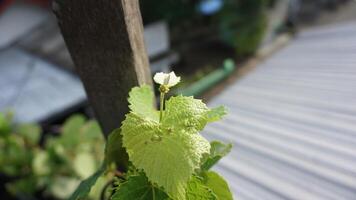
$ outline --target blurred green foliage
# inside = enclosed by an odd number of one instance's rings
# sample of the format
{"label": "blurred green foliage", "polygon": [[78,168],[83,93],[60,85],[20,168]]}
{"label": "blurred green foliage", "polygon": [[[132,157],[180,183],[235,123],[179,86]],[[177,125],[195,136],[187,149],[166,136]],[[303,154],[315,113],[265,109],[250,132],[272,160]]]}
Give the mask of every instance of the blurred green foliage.
{"label": "blurred green foliage", "polygon": [[225,3],[220,13],[216,16],[219,26],[219,35],[222,40],[226,43],[234,47],[238,55],[243,56],[247,56],[254,53],[260,44],[263,38],[266,29],[267,23],[266,13],[265,12],[269,3],[268,1],[264,0],[225,0]]}
{"label": "blurred green foliage", "polygon": [[143,18],[145,24],[151,23],[156,21],[164,19],[172,25],[176,25],[184,20],[188,19],[192,17],[196,14],[195,10],[196,10],[194,5],[191,0],[140,0],[140,6]]}
{"label": "blurred green foliage", "polygon": [[[34,124],[15,125],[11,124],[11,117],[0,113],[0,173],[9,177],[11,181],[6,183],[6,190],[15,196],[34,196],[35,193],[42,192],[43,196],[53,197],[56,199],[67,199],[72,193],[81,181],[93,174],[100,166],[103,159],[105,142],[102,136],[100,128],[96,121],[91,120],[87,121],[83,115],[74,115],[67,120],[62,127],[60,137],[48,136],[45,140],[43,147],[38,145],[41,135],[41,129],[38,125]],[[100,177],[87,199],[99,199],[101,188],[105,185],[107,181],[105,177]]]}
{"label": "blurred green foliage", "polygon": [[208,26],[216,27],[220,39],[225,43],[235,48],[238,56],[246,56],[254,53],[262,40],[266,29],[267,24],[266,9],[273,6],[277,0],[222,0],[223,4],[222,8],[216,13],[210,16],[205,16],[199,12],[198,4],[203,1],[197,0],[141,0],[140,2],[143,19],[146,24],[161,20],[167,21],[174,30],[182,26],[182,32],[186,31],[187,24],[189,24],[193,30],[197,24],[204,24]]}

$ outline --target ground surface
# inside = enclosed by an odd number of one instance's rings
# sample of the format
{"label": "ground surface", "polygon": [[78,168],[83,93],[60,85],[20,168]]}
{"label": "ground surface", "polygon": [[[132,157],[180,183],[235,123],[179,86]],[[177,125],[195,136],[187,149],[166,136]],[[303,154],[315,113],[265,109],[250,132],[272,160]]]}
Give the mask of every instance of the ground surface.
{"label": "ground surface", "polygon": [[213,124],[206,129],[205,135],[211,139],[217,139],[233,143],[234,147],[230,155],[222,161],[216,169],[227,178],[234,193],[236,199],[314,199],[356,199],[356,63],[356,23],[349,22],[320,27],[301,32],[289,45],[264,62],[243,78],[231,85],[219,95],[211,100],[210,106],[225,104],[230,111],[228,116],[221,122]]}

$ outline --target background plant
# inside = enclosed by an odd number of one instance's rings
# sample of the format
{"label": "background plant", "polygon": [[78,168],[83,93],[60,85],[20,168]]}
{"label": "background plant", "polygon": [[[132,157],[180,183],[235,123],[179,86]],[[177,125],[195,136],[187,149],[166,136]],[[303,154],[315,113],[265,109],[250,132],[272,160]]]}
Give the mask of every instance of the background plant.
{"label": "background plant", "polygon": [[221,0],[222,7],[215,12],[208,15],[203,14],[199,8],[199,4],[205,1],[203,0],[144,0],[140,1],[143,18],[146,23],[151,23],[160,20],[164,20],[168,22],[172,31],[173,41],[176,34],[178,38],[183,38],[182,34],[184,35],[193,32],[203,32],[195,29],[205,29],[209,30],[207,34],[203,31],[205,38],[215,34],[222,42],[234,48],[238,56],[247,56],[254,53],[260,44],[264,36],[267,25],[267,19],[266,12],[268,8],[273,6],[276,2],[276,0]]}
{"label": "background plant", "polygon": [[242,56],[246,56],[254,53],[260,44],[263,38],[266,29],[267,23],[266,10],[268,5],[273,3],[272,1],[262,0],[226,0],[222,9],[216,17],[216,20],[218,20],[219,34],[220,38],[226,43],[234,47],[238,55]]}
{"label": "background plant", "polygon": [[[0,114],[0,173],[9,178],[5,186],[8,192],[17,197],[23,199],[33,199],[39,192],[44,196],[51,197],[57,199],[67,199],[73,192],[80,182],[96,171],[100,166],[104,149],[104,140],[97,122],[92,120],[87,121],[83,115],[74,115],[67,120],[62,127],[59,136],[48,135],[43,145],[39,146],[41,135],[41,128],[35,124],[25,124],[17,125],[11,123],[11,115]],[[95,186],[90,194],[86,199],[99,199],[102,187],[106,184],[108,177],[102,177]]]}

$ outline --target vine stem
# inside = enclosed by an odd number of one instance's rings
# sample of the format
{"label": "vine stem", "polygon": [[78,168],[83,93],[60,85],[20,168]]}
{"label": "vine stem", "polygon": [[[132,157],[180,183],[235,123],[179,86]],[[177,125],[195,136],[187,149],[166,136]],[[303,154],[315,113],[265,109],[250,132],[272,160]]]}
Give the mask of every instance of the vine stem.
{"label": "vine stem", "polygon": [[154,187],[152,184],[152,190],[153,196],[153,200],[156,200],[155,192]]}
{"label": "vine stem", "polygon": [[165,93],[161,92],[160,95],[160,115],[159,122],[163,121],[162,120],[163,114],[164,103]]}
{"label": "vine stem", "polygon": [[107,182],[102,189],[100,195],[100,200],[106,200],[105,195],[106,190],[111,186],[114,184],[114,180],[111,180]]}

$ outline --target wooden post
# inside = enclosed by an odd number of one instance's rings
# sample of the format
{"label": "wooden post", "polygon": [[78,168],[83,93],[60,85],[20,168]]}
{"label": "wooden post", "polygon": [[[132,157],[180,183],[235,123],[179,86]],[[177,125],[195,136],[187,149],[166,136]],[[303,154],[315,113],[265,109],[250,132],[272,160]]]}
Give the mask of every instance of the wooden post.
{"label": "wooden post", "polygon": [[[126,113],[128,113],[128,105],[127,101],[128,93],[133,86],[145,84],[151,84],[151,75],[149,69],[149,63],[144,44],[143,33],[143,27],[138,0],[56,0],[53,4],[53,9],[57,17],[60,28],[69,51],[84,85],[90,103],[106,137],[113,130],[119,127],[124,119]],[[122,155],[125,155],[122,162],[124,166],[127,160],[127,156],[122,148]]]}

